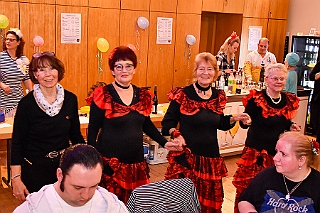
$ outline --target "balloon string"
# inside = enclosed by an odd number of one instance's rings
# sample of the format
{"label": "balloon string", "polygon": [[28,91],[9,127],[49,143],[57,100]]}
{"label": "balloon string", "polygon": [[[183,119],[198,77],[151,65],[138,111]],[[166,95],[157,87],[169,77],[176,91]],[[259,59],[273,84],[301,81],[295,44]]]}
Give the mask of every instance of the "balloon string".
{"label": "balloon string", "polygon": [[140,48],[141,38],[140,36],[138,24],[136,22],[136,48],[137,52],[138,62],[141,63],[140,58]]}
{"label": "balloon string", "polygon": [[99,83],[100,75],[101,75],[103,71],[102,66],[103,62],[102,58],[102,54],[100,50],[98,50],[98,54],[96,56],[98,60],[98,81]]}

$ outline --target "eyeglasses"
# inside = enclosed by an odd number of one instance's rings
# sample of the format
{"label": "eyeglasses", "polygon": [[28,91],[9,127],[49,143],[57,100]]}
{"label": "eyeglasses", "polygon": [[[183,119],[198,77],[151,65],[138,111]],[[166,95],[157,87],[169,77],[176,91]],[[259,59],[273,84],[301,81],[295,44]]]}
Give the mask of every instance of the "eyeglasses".
{"label": "eyeglasses", "polygon": [[133,64],[127,64],[124,66],[122,64],[118,64],[113,67],[118,71],[122,71],[123,69],[123,67],[126,67],[124,68],[128,71],[131,71],[133,68]]}
{"label": "eyeglasses", "polygon": [[273,78],[269,77],[265,77],[271,79],[272,81],[277,82],[279,81],[282,82],[286,80],[284,77],[276,78],[278,77],[271,77]]}
{"label": "eyeglasses", "polygon": [[48,56],[52,56],[56,55],[52,52],[43,52],[39,53],[41,52],[37,52],[35,53],[34,53],[32,57],[36,59],[40,57],[45,55]]}
{"label": "eyeglasses", "polygon": [[16,40],[15,38],[7,38],[4,40],[12,42]]}

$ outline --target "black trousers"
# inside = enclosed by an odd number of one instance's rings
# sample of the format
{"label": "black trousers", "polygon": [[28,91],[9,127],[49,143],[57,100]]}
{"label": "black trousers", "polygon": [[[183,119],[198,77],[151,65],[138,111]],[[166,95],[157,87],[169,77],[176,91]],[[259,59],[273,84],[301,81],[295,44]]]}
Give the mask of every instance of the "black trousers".
{"label": "black trousers", "polygon": [[57,180],[56,173],[58,166],[59,168],[59,163],[60,157],[54,158],[53,159],[47,158],[43,157],[45,158],[37,159],[28,159],[32,164],[32,165],[26,161],[21,166],[21,179],[22,181],[25,185],[30,193],[39,191],[44,185],[51,184],[55,183]]}
{"label": "black trousers", "polygon": [[316,133],[317,137],[316,139],[319,143],[320,137],[320,108],[320,104],[315,103],[311,103],[310,108],[310,120],[312,125],[313,131]]}

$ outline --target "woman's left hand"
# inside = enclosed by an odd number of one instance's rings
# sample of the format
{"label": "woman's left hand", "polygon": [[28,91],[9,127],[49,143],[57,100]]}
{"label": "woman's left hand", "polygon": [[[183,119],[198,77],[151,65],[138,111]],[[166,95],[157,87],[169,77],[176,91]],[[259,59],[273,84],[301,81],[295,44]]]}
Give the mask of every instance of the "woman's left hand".
{"label": "woman's left hand", "polygon": [[301,130],[301,126],[295,123],[292,123],[290,127],[290,131],[297,131],[297,132]]}
{"label": "woman's left hand", "polygon": [[186,144],[184,139],[183,136],[179,135],[181,136],[179,136],[175,138],[171,141],[169,141],[165,144],[165,148],[169,150],[170,151],[182,151],[184,147]]}
{"label": "woman's left hand", "polygon": [[[250,125],[252,121],[250,116],[246,113],[240,113],[236,115],[231,117],[230,122],[231,124],[235,122],[237,121],[241,121],[242,123],[246,125]],[[232,121],[233,119],[233,122]]]}

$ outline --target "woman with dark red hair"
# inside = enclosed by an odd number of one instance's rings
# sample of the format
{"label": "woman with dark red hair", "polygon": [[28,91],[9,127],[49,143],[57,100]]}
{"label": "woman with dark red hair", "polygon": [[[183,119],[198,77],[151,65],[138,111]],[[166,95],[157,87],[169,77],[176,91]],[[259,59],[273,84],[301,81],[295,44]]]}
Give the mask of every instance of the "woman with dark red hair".
{"label": "woman with dark red hair", "polygon": [[101,185],[111,192],[117,195],[120,200],[127,202],[132,190],[139,186],[149,183],[149,170],[147,164],[144,159],[143,144],[143,132],[164,147],[170,150],[181,150],[182,146],[177,143],[167,141],[159,132],[150,119],[150,115],[152,106],[152,94],[145,89],[139,88],[131,83],[137,64],[137,58],[133,50],[128,47],[123,46],[119,46],[112,51],[109,57],[109,64],[111,72],[115,79],[112,83],[105,86],[97,87],[87,99],[88,104],[90,104],[90,118],[88,130],[88,144],[95,146],[102,155],[104,162],[104,168]]}

